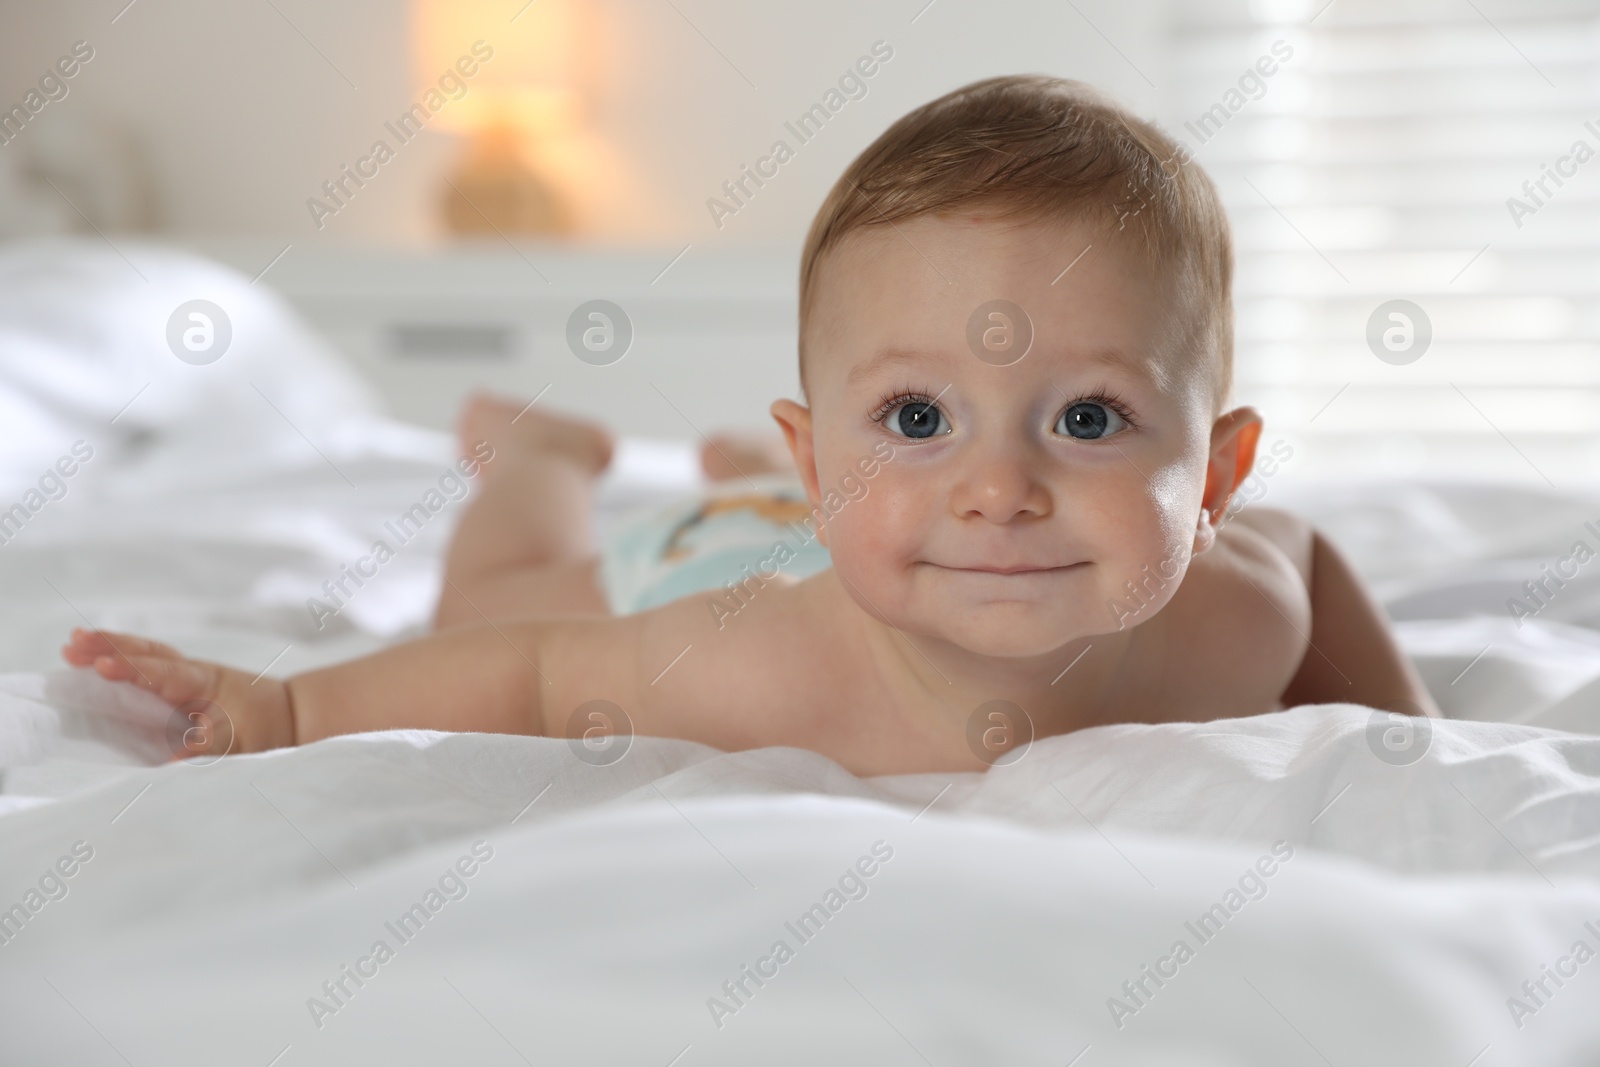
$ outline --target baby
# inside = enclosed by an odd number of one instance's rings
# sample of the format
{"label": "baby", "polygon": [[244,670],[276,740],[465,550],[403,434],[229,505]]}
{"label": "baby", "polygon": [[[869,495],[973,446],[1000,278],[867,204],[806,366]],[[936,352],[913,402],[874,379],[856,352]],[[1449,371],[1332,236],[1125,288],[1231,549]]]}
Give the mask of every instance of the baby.
{"label": "baby", "polygon": [[[1303,520],[1257,507],[1224,524],[1233,492],[1252,470],[1263,420],[1249,407],[1226,408],[1231,380],[1231,245],[1224,213],[1209,179],[1167,135],[1074,82],[1035,75],[980,81],[921,107],[897,122],[847,168],[812,223],[801,261],[799,350],[803,400],[772,404],[807,500],[786,500],[742,479],[779,466],[757,447],[711,442],[706,455],[745,499],[702,508],[663,535],[656,563],[692,556],[698,527],[743,510],[781,532],[752,544],[745,561],[654,607],[618,598],[591,545],[590,494],[612,451],[601,428],[490,400],[475,401],[462,421],[465,438],[490,440],[495,458],[450,550],[436,633],[351,662],[277,681],[188,658],[135,636],[74,631],[66,661],[142,687],[217,724],[194,748],[252,752],[358,731],[405,727],[575,737],[599,729],[695,740],[727,751],[778,745],[814,749],[859,775],[981,769],[1030,739],[1108,723],[1210,720],[1332,701],[1436,715],[1431,699],[1348,564]],[[825,566],[795,567],[825,545]]]}

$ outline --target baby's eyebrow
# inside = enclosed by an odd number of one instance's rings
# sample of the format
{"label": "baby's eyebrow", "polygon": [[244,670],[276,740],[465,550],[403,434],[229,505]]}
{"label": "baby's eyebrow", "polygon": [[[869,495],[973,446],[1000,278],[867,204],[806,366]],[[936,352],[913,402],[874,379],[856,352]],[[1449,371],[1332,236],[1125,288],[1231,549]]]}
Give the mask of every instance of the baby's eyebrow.
{"label": "baby's eyebrow", "polygon": [[[1084,361],[1123,371],[1149,384],[1160,385],[1167,377],[1165,370],[1153,365],[1153,361],[1141,353],[1118,348],[1075,349],[1069,357],[1074,361]],[[945,362],[943,353],[889,344],[849,372],[847,382],[853,386],[887,368],[906,365],[923,365]]]}
{"label": "baby's eyebrow", "polygon": [[1103,365],[1123,370],[1147,380],[1155,380],[1158,376],[1150,361],[1142,355],[1119,349],[1093,349],[1078,353],[1079,358]]}
{"label": "baby's eyebrow", "polygon": [[1150,374],[1149,360],[1131,352],[1125,352],[1121,349],[1091,349],[1084,352],[1078,352],[1078,358],[1108,366],[1114,366],[1138,374]]}
{"label": "baby's eyebrow", "polygon": [[870,358],[850,371],[847,378],[848,384],[854,384],[875,374],[884,368],[928,361],[936,358],[932,353],[891,345],[880,350]]}

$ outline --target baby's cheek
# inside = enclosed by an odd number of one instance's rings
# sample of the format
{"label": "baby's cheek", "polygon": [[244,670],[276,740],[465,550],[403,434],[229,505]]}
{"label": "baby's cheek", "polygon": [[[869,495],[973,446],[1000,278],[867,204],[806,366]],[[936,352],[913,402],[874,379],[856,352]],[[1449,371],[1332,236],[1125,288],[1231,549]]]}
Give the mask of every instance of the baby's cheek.
{"label": "baby's cheek", "polygon": [[1180,466],[1158,469],[1141,492],[1129,496],[1130,512],[1118,523],[1121,533],[1106,545],[1108,552],[1104,572],[1110,583],[1109,595],[1114,598],[1137,595],[1141,601],[1165,602],[1175,590],[1174,578],[1180,577],[1187,564],[1192,547],[1201,491],[1190,484],[1190,474]]}
{"label": "baby's cheek", "polygon": [[862,479],[854,500],[840,493],[839,510],[829,519],[827,541],[836,569],[854,581],[872,581],[915,552],[915,532],[921,525],[913,509],[925,502],[885,481],[881,472],[876,479]]}
{"label": "baby's cheek", "polygon": [[1172,463],[1160,469],[1151,477],[1149,498],[1154,518],[1154,528],[1158,530],[1164,556],[1186,556],[1192,548],[1204,490],[1204,463],[1195,471],[1192,463]]}

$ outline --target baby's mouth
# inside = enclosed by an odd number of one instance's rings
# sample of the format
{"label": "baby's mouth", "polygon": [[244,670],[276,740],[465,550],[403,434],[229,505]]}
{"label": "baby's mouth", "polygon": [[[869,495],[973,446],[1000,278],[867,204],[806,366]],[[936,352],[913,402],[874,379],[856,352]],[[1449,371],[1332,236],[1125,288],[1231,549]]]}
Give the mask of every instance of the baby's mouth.
{"label": "baby's mouth", "polygon": [[932,561],[922,561],[943,570],[965,573],[1005,576],[1034,575],[1048,575],[1066,572],[1078,567],[1087,566],[1086,561],[1063,565],[1027,563],[1006,564],[978,563],[960,565],[936,563]]}

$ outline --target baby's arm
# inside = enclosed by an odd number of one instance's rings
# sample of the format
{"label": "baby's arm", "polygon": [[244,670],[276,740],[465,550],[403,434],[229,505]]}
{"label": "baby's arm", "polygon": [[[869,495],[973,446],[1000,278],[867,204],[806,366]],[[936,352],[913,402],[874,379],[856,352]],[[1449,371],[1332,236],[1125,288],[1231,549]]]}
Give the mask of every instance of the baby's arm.
{"label": "baby's arm", "polygon": [[1438,717],[1439,711],[1416,670],[1399,647],[1383,613],[1342,555],[1320,533],[1312,532],[1309,588],[1312,610],[1311,644],[1299,669],[1282,696],[1283,705],[1346,702],[1393,710],[1408,710],[1400,701],[1419,706],[1425,714]]}
{"label": "baby's arm", "polygon": [[[185,754],[211,751],[252,752],[308,742],[333,735],[391,728],[542,734],[540,676],[535,665],[542,626],[532,623],[458,628],[399,645],[364,658],[280,680],[263,677],[253,680],[246,672],[186,658],[166,645],[127,635],[75,630],[62,655],[72,665],[92,668],[107,680],[132,682],[180,709],[198,711],[209,719],[206,744]],[[216,717],[211,704],[226,714]]]}

